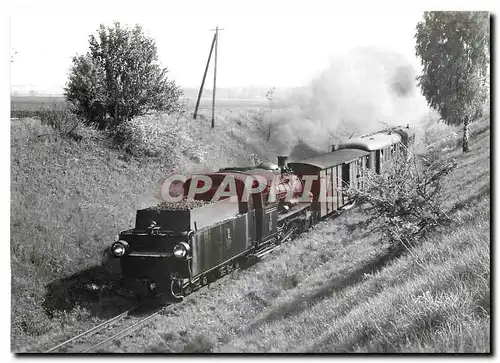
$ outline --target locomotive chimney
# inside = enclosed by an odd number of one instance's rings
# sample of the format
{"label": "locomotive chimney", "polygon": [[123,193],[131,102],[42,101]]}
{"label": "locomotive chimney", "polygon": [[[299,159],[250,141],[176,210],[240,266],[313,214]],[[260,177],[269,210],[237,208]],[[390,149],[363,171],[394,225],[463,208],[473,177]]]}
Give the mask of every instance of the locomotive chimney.
{"label": "locomotive chimney", "polygon": [[283,171],[287,166],[287,161],[288,157],[286,156],[278,156],[278,167]]}

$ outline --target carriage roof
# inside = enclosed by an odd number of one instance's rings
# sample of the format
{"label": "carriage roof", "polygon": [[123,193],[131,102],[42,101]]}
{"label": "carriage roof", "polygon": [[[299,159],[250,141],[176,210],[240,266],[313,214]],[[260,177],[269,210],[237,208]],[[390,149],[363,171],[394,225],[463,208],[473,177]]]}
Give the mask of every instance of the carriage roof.
{"label": "carriage roof", "polygon": [[342,164],[351,162],[363,156],[368,155],[368,152],[362,150],[356,149],[341,149],[335,151],[323,154],[306,159],[301,161],[289,162],[288,164],[294,171],[300,172],[304,167],[311,166],[317,169],[325,169]]}
{"label": "carriage roof", "polygon": [[353,148],[368,151],[378,150],[401,142],[401,137],[398,133],[394,132],[382,132],[373,134],[359,137],[347,140],[343,142],[339,145],[339,149],[351,149]]}

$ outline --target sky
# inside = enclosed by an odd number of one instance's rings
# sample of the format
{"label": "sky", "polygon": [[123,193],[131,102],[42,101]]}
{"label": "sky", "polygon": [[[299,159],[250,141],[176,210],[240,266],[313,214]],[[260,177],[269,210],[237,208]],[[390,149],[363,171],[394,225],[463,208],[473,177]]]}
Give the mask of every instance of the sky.
{"label": "sky", "polygon": [[[43,7],[36,9],[31,7],[19,8],[11,13],[10,24],[11,33],[10,44],[13,60],[11,64],[11,91],[26,93],[32,90],[46,94],[62,94],[73,56],[85,53],[88,49],[88,36],[96,32],[100,24],[110,25],[115,21],[129,25],[140,24],[146,33],[156,40],[160,62],[170,70],[169,76],[183,87],[199,87],[209,52],[215,26],[224,28],[219,34],[217,87],[292,87],[305,85],[316,75],[327,67],[332,57],[343,54],[354,48],[365,46],[375,46],[400,53],[418,68],[419,63],[415,56],[413,36],[416,24],[422,17],[422,11],[415,7],[409,9],[366,6],[362,7],[347,7],[341,3],[312,1],[306,2],[185,2],[187,1],[140,7],[127,3],[123,6],[99,6],[97,11],[93,6],[60,7],[44,11]],[[211,75],[207,87],[211,87]]]}

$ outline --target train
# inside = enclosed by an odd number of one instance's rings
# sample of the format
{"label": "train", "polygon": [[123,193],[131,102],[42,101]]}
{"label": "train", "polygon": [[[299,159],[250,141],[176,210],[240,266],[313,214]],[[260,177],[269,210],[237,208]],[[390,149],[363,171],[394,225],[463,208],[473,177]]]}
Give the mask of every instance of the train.
{"label": "train", "polygon": [[195,290],[214,281],[251,260],[260,258],[271,252],[284,242],[306,231],[321,221],[341,212],[352,204],[345,192],[350,187],[364,188],[367,169],[382,174],[400,157],[409,157],[415,142],[415,131],[407,125],[395,127],[346,140],[337,145],[332,146],[329,152],[299,161],[288,161],[287,156],[277,156],[277,164],[265,162],[255,166],[223,168],[215,172],[192,176],[183,181],[179,200],[136,211],[135,227],[121,232],[111,247],[111,255],[119,259],[123,278],[143,282],[148,291],[156,296],[166,294],[180,300]]}

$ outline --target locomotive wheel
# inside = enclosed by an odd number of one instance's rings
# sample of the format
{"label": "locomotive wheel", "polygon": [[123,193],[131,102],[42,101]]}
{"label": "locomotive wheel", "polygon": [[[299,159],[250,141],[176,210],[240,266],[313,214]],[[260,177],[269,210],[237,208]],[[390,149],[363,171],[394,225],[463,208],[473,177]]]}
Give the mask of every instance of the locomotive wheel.
{"label": "locomotive wheel", "polygon": [[208,273],[207,277],[208,279],[208,283],[210,283],[215,282],[218,278],[218,271],[213,271],[209,273]]}
{"label": "locomotive wheel", "polygon": [[206,286],[208,283],[208,279],[206,275],[202,276],[200,280],[201,282],[201,284],[202,286]]}
{"label": "locomotive wheel", "polygon": [[257,257],[254,255],[250,255],[247,259],[245,265],[245,267],[249,267],[253,265],[259,261],[258,257]]}
{"label": "locomotive wheel", "polygon": [[193,286],[190,285],[186,286],[183,290],[183,295],[184,297],[192,293],[193,291],[192,287]]}
{"label": "locomotive wheel", "polygon": [[217,274],[219,278],[220,278],[224,276],[225,274],[226,276],[227,270],[226,266],[222,266],[218,269]]}

